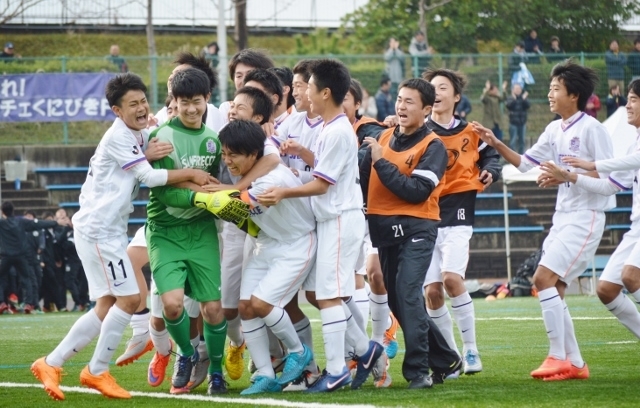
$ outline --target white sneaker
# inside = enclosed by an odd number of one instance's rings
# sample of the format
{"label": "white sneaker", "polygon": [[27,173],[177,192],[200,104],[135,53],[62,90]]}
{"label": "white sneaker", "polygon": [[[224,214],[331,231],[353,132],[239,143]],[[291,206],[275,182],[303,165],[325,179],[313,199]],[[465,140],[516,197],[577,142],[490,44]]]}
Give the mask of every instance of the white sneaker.
{"label": "white sneaker", "polygon": [[450,380],[458,379],[461,373],[461,371],[460,370],[456,370],[445,378],[445,379]]}
{"label": "white sneaker", "polygon": [[189,389],[193,389],[197,387],[204,382],[207,378],[210,361],[206,347],[206,343],[200,343],[197,348],[198,349],[199,359],[193,368],[188,386]]}
{"label": "white sneaker", "polygon": [[286,387],[282,390],[286,392],[291,391],[305,391],[311,387],[321,376],[319,368],[315,374],[307,370],[304,371],[302,375],[292,382]]}
{"label": "white sneaker", "polygon": [[477,351],[473,350],[467,350],[464,355],[463,362],[463,370],[464,374],[469,375],[481,372],[482,370],[482,363],[479,355]]}
{"label": "white sneaker", "polygon": [[392,383],[392,379],[388,370],[390,363],[389,359],[384,349],[381,355],[373,366],[372,373],[375,387],[380,388],[385,388],[390,387]]}
{"label": "white sneaker", "polygon": [[127,341],[127,346],[125,351],[122,355],[117,358],[116,363],[117,366],[123,366],[132,363],[138,359],[143,355],[149,351],[153,350],[153,344],[150,338],[149,330],[146,333],[138,335],[133,336],[130,340]]}

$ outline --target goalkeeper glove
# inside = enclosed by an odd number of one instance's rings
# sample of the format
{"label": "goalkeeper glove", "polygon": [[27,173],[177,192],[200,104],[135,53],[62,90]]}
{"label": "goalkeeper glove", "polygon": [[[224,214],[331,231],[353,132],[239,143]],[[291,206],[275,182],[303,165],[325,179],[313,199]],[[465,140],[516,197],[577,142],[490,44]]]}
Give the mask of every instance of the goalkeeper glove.
{"label": "goalkeeper glove", "polygon": [[231,222],[235,224],[239,224],[246,220],[249,216],[249,205],[237,198],[241,194],[236,190],[223,190],[213,193],[204,193],[198,192],[193,195],[193,205],[197,207],[205,209],[224,221]]}
{"label": "goalkeeper glove", "polygon": [[253,237],[257,237],[260,230],[259,226],[252,221],[251,218],[247,218],[242,222],[235,225],[241,230],[245,232],[249,235]]}

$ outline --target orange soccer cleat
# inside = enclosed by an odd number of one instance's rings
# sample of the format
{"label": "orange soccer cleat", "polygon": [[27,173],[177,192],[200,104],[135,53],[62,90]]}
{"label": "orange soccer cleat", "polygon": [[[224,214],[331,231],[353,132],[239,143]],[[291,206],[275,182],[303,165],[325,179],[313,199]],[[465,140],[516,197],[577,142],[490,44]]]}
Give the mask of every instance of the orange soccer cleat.
{"label": "orange soccer cleat", "polygon": [[88,366],[85,366],[80,375],[80,380],[81,384],[88,387],[99,391],[105,396],[109,398],[126,399],[132,398],[131,397],[130,393],[118,385],[115,380],[110,374],[108,370],[99,375],[94,375],[90,373]]}
{"label": "orange soccer cleat", "polygon": [[571,364],[569,360],[559,360],[553,357],[548,356],[539,368],[531,372],[531,376],[534,378],[541,378],[550,377],[555,375],[567,373],[571,368]]}
{"label": "orange soccer cleat", "polygon": [[56,400],[65,400],[64,393],[60,390],[59,385],[61,381],[62,373],[62,368],[58,367],[54,367],[47,364],[44,356],[34,362],[31,367],[31,370],[34,376],[44,385],[44,389],[50,397]]}

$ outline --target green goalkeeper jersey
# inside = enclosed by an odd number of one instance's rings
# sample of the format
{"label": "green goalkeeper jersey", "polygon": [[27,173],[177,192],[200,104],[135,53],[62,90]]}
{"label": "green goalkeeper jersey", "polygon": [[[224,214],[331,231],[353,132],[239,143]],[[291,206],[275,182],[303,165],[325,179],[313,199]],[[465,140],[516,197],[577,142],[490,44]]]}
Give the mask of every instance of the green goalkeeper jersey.
{"label": "green goalkeeper jersey", "polygon": [[[216,133],[204,125],[199,129],[186,128],[177,117],[152,132],[150,140],[155,137],[162,141],[171,143],[174,148],[173,152],[164,158],[152,163],[153,168],[170,170],[177,169],[194,168],[206,171],[215,177],[217,176],[221,154],[221,146]],[[173,226],[191,224],[207,219],[213,221],[214,217],[211,213],[204,209],[193,207],[192,202],[193,192],[188,189],[165,186],[159,186],[151,189],[149,202],[147,206],[147,219],[159,226]]]}

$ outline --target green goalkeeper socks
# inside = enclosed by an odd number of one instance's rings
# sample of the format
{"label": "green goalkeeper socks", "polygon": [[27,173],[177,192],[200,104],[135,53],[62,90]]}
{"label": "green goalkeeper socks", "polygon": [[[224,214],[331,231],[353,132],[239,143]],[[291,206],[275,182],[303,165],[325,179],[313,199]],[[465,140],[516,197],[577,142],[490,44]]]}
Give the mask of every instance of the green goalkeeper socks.
{"label": "green goalkeeper socks", "polygon": [[190,320],[183,308],[181,316],[175,320],[169,320],[163,313],[163,317],[166,324],[166,327],[172,338],[178,346],[181,351],[183,356],[188,357],[192,356],[195,352],[190,340]]}
{"label": "green goalkeeper socks", "polygon": [[207,350],[210,360],[209,371],[208,369],[209,374],[218,373],[222,373],[222,362],[227,330],[227,323],[225,319],[220,323],[215,326],[204,321],[204,336]]}

